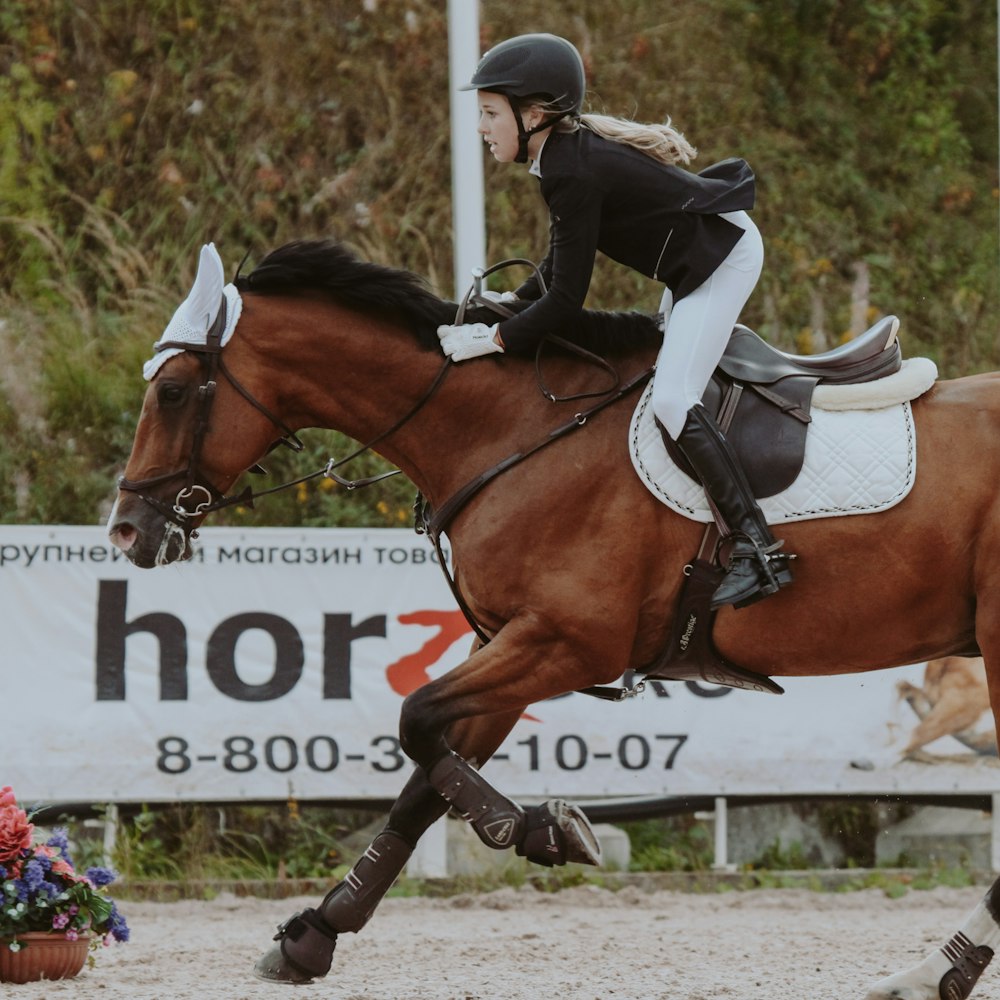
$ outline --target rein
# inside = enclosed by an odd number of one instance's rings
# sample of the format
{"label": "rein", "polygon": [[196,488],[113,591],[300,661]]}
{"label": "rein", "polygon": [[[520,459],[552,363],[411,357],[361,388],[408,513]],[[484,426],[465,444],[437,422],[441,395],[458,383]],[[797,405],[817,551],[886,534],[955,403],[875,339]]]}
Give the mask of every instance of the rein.
{"label": "rein", "polygon": [[[554,334],[549,334],[542,339],[535,354],[535,370],[537,384],[543,396],[553,402],[564,402],[604,396],[616,390],[620,384],[620,377],[614,367],[603,357]],[[611,385],[607,388],[562,396],[558,396],[548,388],[543,375],[541,362],[544,348],[547,344],[556,345],[605,371],[612,379]],[[517,313],[500,302],[490,299],[484,294],[482,284],[485,278],[496,271],[512,265],[525,265],[533,269],[536,281],[542,293],[546,292],[546,283],[539,267],[533,261],[523,258],[513,258],[504,260],[485,269],[473,268],[473,282],[458,308],[454,324],[459,325],[465,322],[465,314],[470,303],[487,308],[503,318],[513,318]]]}

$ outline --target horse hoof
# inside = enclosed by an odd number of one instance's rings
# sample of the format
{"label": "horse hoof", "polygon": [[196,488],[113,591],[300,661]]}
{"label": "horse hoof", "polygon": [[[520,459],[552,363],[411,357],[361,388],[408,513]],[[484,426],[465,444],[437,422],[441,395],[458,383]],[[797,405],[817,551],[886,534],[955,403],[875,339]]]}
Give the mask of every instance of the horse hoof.
{"label": "horse hoof", "polygon": [[602,864],[602,849],[599,840],[586,816],[580,808],[561,800],[551,800],[545,804],[555,817],[556,824],[562,832],[565,852],[565,861],[598,866]]}
{"label": "horse hoof", "polygon": [[254,965],[254,975],[259,979],[271,982],[281,982],[295,985],[309,983],[313,981],[312,977],[303,974],[288,964],[281,951],[280,944],[274,944]]}
{"label": "horse hoof", "polygon": [[905,973],[896,974],[880,981],[866,994],[865,1000],[938,1000],[939,994],[935,983],[928,977],[919,976],[916,970],[911,970]]}

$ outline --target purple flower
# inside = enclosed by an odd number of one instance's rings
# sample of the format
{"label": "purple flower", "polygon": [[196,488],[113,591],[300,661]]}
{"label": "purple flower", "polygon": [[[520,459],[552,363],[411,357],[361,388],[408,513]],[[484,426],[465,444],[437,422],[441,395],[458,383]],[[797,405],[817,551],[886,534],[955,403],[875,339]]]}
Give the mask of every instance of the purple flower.
{"label": "purple flower", "polygon": [[45,880],[46,868],[41,864],[39,859],[34,858],[25,864],[22,875],[22,880],[30,892],[37,892]]}
{"label": "purple flower", "polygon": [[30,897],[37,894],[45,882],[45,871],[41,864],[35,858],[25,863],[22,872],[22,876],[13,882],[17,898],[22,902],[28,902]]}
{"label": "purple flower", "polygon": [[62,913],[54,916],[52,922],[53,929],[62,929],[66,927],[69,922],[70,918],[68,914]]}
{"label": "purple flower", "polygon": [[44,881],[34,890],[33,897],[34,901],[45,900],[51,900],[58,896],[61,890],[58,886],[48,881]]}
{"label": "purple flower", "polygon": [[95,887],[99,888],[108,885],[117,878],[117,874],[114,870],[102,867],[91,867],[86,870],[86,877]]}
{"label": "purple flower", "polygon": [[64,860],[72,863],[68,851],[68,838],[67,831],[63,828],[57,828],[53,832],[47,842],[47,846],[52,847],[57,849]]}
{"label": "purple flower", "polygon": [[123,943],[129,941],[130,931],[124,917],[118,910],[116,904],[112,901],[112,909],[108,921],[111,935],[119,942]]}

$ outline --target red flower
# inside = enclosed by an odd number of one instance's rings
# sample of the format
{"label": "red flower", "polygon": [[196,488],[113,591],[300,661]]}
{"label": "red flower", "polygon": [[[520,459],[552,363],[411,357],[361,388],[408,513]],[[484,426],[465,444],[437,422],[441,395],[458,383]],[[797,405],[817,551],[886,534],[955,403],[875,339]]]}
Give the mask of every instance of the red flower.
{"label": "red flower", "polygon": [[17,806],[10,789],[6,786],[0,793],[0,864],[13,861],[17,858],[21,851],[31,847],[34,826],[29,823],[25,812]]}

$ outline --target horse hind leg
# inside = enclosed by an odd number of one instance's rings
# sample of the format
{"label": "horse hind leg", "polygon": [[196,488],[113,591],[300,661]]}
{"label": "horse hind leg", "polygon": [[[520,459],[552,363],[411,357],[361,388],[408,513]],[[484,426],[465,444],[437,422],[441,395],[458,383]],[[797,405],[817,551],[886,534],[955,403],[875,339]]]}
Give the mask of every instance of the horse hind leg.
{"label": "horse hind leg", "polygon": [[868,994],[865,1000],[966,1000],[971,994],[978,980],[1000,946],[1000,879],[996,880],[989,891],[959,930],[940,948],[915,967],[882,980]]}
{"label": "horse hind leg", "polygon": [[[980,977],[1000,946],[1000,878],[998,878],[958,931],[940,948],[915,967],[882,980],[868,994],[865,1000],[967,1000]],[[1000,662],[996,654],[1000,649],[1000,618],[994,609],[1000,607],[997,599],[1000,595],[995,591],[989,597],[983,593],[977,620],[977,639],[986,659],[990,698],[996,720],[1000,714],[1000,674],[994,679],[989,668],[989,664]]]}

